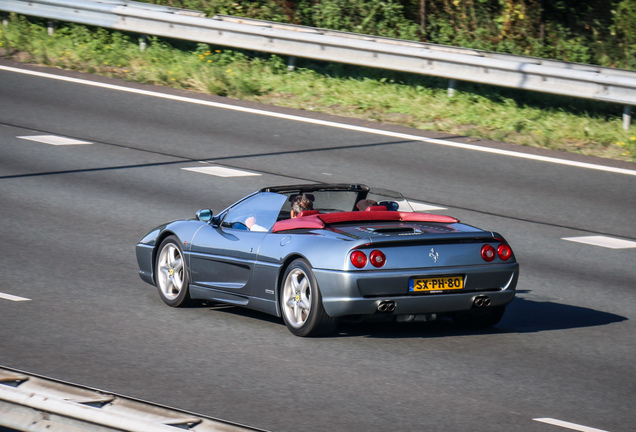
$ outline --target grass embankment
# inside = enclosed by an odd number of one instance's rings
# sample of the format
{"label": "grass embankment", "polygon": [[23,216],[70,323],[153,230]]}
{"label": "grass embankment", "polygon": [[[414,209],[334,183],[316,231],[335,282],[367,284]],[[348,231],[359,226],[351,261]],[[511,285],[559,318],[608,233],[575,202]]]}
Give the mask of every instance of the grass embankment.
{"label": "grass embankment", "polygon": [[448,97],[445,80],[408,74],[299,60],[299,67],[292,71],[288,70],[286,60],[277,56],[241,52],[199,44],[150,38],[146,51],[140,51],[137,36],[76,25],[63,25],[50,37],[42,21],[29,22],[23,17],[11,16],[7,26],[0,26],[0,55],[15,60],[121,78],[126,80],[161,85],[275,105],[329,113],[427,130],[431,130],[616,159],[636,161],[636,126],[625,132],[622,127],[622,107],[617,105],[461,83],[452,98]]}

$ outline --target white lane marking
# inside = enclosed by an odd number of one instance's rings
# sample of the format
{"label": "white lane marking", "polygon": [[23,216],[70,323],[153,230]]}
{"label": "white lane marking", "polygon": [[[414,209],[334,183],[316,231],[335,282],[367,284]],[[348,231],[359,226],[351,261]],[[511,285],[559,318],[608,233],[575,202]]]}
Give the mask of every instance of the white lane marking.
{"label": "white lane marking", "polygon": [[370,128],[314,119],[292,115],[284,114],[208,101],[172,95],[151,91],[125,87],[80,79],[21,69],[0,65],[1,70],[37,76],[120,91],[178,101],[267,116],[308,123],[385,136],[412,141],[417,141],[501,155],[576,167],[616,173],[636,176],[636,170],[618,168],[588,163],[572,161],[551,157],[542,156],[460,143],[438,139],[426,138],[419,136],[380,130]]}
{"label": "white lane marking", "polygon": [[541,422],[574,430],[582,432],[609,432],[604,430],[598,429],[576,424],[555,419],[549,418],[535,418],[534,421]]}
{"label": "white lane marking", "polygon": [[413,209],[412,210],[425,212],[430,211],[440,210],[444,210],[448,209],[444,207],[435,206],[419,202],[409,201],[409,203]]}
{"label": "white lane marking", "polygon": [[261,174],[236,169],[232,169],[218,166],[211,167],[204,167],[182,168],[183,170],[201,173],[211,175],[222,177],[237,177],[256,176],[260,176]]}
{"label": "white lane marking", "polygon": [[82,141],[63,137],[52,135],[40,135],[38,136],[18,136],[17,138],[21,139],[34,141],[56,146],[69,145],[86,145],[93,144],[92,142]]}
{"label": "white lane marking", "polygon": [[579,237],[573,237],[561,238],[563,240],[598,246],[614,249],[619,249],[636,248],[636,242],[603,236],[583,236]]}
{"label": "white lane marking", "polygon": [[29,301],[32,299],[25,298],[4,293],[0,292],[0,298],[13,301]]}

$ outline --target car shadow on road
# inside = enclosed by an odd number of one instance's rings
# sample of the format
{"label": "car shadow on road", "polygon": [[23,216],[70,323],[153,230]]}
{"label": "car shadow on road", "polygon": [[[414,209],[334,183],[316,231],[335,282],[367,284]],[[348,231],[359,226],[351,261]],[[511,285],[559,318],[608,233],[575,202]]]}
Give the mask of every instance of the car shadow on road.
{"label": "car shadow on road", "polygon": [[[529,333],[578,328],[602,326],[627,320],[627,318],[614,314],[587,308],[558,303],[551,301],[540,301],[527,299],[517,296],[507,308],[505,315],[497,325],[491,328],[477,329],[466,327],[456,324],[451,319],[439,319],[427,322],[398,322],[383,320],[379,321],[355,320],[343,320],[339,325],[337,331],[331,337],[360,337],[395,338],[422,337],[426,338],[447,337],[480,334]],[[211,311],[234,314],[244,317],[284,326],[282,318],[275,317],[264,313],[234,306],[210,303],[204,303],[199,307],[206,307]]]}
{"label": "car shadow on road", "polygon": [[600,326],[628,320],[628,318],[614,314],[593,309],[547,301],[532,300],[521,297],[517,297],[509,306],[504,317],[498,327],[507,331],[523,333]]}
{"label": "car shadow on road", "polygon": [[539,301],[516,297],[514,301],[508,306],[505,315],[497,325],[491,328],[479,329],[470,328],[455,324],[451,319],[440,319],[429,322],[413,322],[409,323],[387,322],[378,322],[342,323],[334,337],[363,336],[385,338],[422,337],[430,338],[468,335],[473,334],[529,333],[589,327],[602,326],[627,320],[627,318],[614,314],[587,308],[558,303],[550,301]]}

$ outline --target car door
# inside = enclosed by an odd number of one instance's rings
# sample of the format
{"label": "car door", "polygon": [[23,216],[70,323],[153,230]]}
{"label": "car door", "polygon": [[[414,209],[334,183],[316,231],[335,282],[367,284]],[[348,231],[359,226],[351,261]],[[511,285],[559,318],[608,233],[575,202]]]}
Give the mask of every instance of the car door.
{"label": "car door", "polygon": [[220,226],[207,225],[199,230],[191,246],[190,260],[192,284],[207,288],[222,290],[244,295],[250,295],[250,280],[259,246],[267,232],[256,232]]}
{"label": "car door", "polygon": [[277,219],[282,206],[286,200],[286,196],[276,193],[263,192],[254,195],[238,203],[226,211],[222,222],[216,226],[212,224],[202,227],[195,235],[190,248],[191,283],[203,288],[219,290],[249,297],[253,290],[253,273],[257,254],[261,243],[267,235],[271,235],[269,231]]}

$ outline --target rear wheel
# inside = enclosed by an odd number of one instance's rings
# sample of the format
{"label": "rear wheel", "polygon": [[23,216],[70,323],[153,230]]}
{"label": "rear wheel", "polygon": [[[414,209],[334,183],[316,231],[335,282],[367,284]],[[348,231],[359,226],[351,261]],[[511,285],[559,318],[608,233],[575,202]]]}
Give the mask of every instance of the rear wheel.
{"label": "rear wheel", "polygon": [[173,236],[169,236],[160,244],[157,256],[155,269],[156,273],[156,284],[160,296],[164,303],[174,307],[187,306],[191,301],[189,290],[189,283],[188,274],[182,248],[177,237]]}
{"label": "rear wheel", "polygon": [[316,336],[329,334],[333,332],[337,325],[336,319],[328,315],[323,308],[321,295],[315,278],[308,262],[303,259],[297,259],[291,263],[285,272],[280,290],[280,305],[284,321],[290,331],[297,336]]}
{"label": "rear wheel", "polygon": [[503,316],[505,311],[505,306],[494,306],[496,307],[491,307],[476,309],[466,312],[460,313],[454,316],[454,321],[458,324],[466,327],[477,328],[488,328],[497,324]]}

